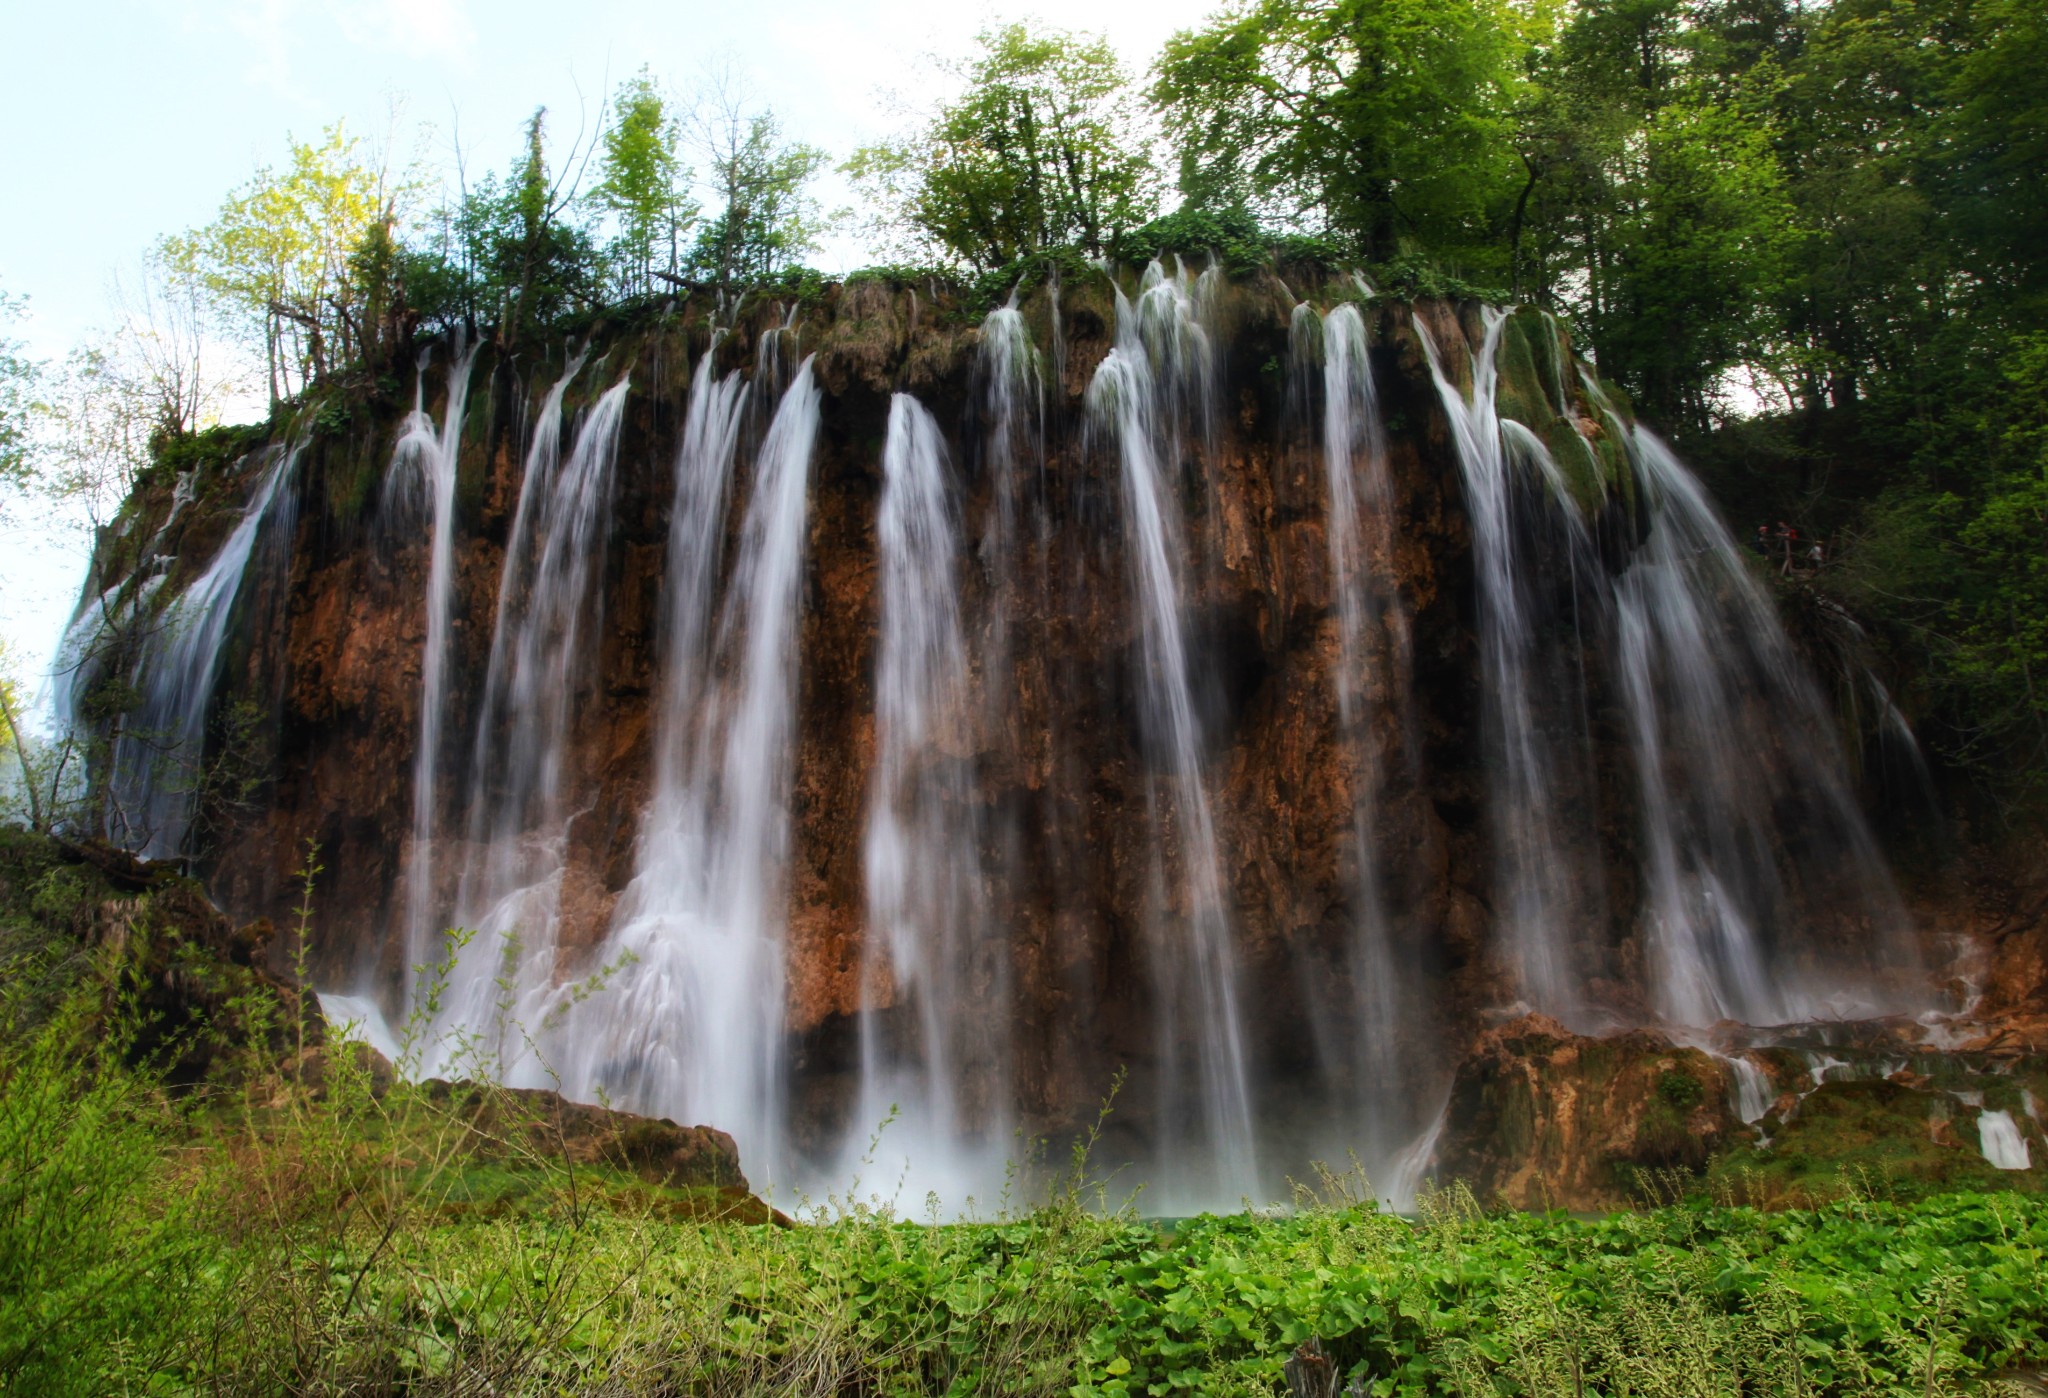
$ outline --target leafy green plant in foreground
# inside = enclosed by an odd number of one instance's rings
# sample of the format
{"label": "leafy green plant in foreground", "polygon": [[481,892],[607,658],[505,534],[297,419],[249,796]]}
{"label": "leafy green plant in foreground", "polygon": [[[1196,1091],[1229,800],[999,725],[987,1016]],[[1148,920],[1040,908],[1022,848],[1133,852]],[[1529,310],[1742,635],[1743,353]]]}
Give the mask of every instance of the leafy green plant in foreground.
{"label": "leafy green plant in foreground", "polygon": [[1413,1220],[1380,1211],[1362,1181],[1327,1176],[1283,1214],[1196,1218],[1168,1227],[1110,1207],[1084,1143],[1035,1209],[981,1223],[912,1222],[878,1201],[830,1200],[807,1226],[710,1219],[684,1194],[569,1156],[543,1103],[489,1086],[407,1083],[359,1052],[315,1043],[285,1016],[238,1010],[234,1023],[271,1028],[246,1054],[216,1054],[225,1076],[173,1094],[131,1053],[138,1000],[122,988],[149,940],[182,935],[156,892],[118,901],[133,932],[122,949],[73,939],[112,890],[11,835],[0,843],[0,1394],[198,1393],[791,1394],[1284,1394],[1288,1356],[1314,1340],[1346,1393],[1480,1398],[1769,1394],[1945,1397],[2048,1358],[2048,1203],[2037,1196],[1952,1194],[1896,1204],[1854,1194],[1821,1208],[1774,1212],[1691,1201],[1596,1219],[1486,1212],[1457,1187],[1427,1197]]}

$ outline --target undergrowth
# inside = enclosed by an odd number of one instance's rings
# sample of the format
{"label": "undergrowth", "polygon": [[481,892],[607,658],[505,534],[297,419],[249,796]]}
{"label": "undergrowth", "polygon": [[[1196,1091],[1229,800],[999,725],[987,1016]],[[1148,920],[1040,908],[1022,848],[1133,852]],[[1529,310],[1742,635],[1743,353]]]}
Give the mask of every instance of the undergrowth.
{"label": "undergrowth", "polygon": [[[1414,1219],[1383,1213],[1363,1178],[1326,1173],[1278,1212],[1158,1223],[1110,1206],[1084,1139],[1030,1207],[968,1224],[913,1218],[875,1200],[827,1199],[800,1226],[759,1212],[710,1218],[670,1191],[574,1159],[532,1094],[406,1080],[420,1026],[408,1030],[397,1071],[359,1050],[330,1046],[284,995],[268,1016],[239,1007],[249,1050],[204,1084],[173,1089],[161,1068],[179,1049],[148,1034],[149,1003],[135,977],[153,939],[180,935],[153,893],[123,899],[80,866],[25,857],[18,841],[0,850],[0,1390],[3,1394],[1269,1394],[1569,1398],[1603,1395],[1955,1395],[2046,1358],[2048,1204],[2027,1196],[1948,1195],[1900,1205],[1860,1189],[1823,1208],[1772,1212],[1690,1198],[1597,1219],[1484,1211],[1461,1187],[1426,1195]],[[118,942],[92,932],[108,902],[122,910]],[[303,972],[305,911],[283,945]],[[421,968],[430,992],[447,965]]]}

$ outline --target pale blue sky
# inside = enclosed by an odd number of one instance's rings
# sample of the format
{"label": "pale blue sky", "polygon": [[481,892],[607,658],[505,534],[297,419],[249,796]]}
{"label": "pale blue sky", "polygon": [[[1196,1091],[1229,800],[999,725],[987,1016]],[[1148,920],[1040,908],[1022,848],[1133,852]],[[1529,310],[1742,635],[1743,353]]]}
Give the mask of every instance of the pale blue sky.
{"label": "pale blue sky", "polygon": [[[456,126],[472,169],[503,166],[516,148],[520,123],[536,104],[548,104],[557,132],[573,134],[580,104],[594,122],[601,88],[649,63],[662,78],[685,87],[707,62],[727,58],[782,116],[788,133],[839,154],[898,125],[888,94],[917,103],[936,81],[928,56],[965,53],[976,30],[994,20],[1029,16],[1068,28],[1106,32],[1133,68],[1144,68],[1169,32],[1197,22],[1209,7],[1148,0],[1028,0],[1016,5],[890,0],[866,3],[602,0],[546,5],[510,0],[217,0],[213,3],[0,0],[0,188],[10,192],[0,223],[0,288],[30,297],[30,318],[13,330],[39,357],[54,358],[107,322],[108,281],[161,235],[203,223],[257,164],[279,160],[287,131],[307,138],[339,118],[364,135],[382,135],[396,101],[405,138],[430,127],[429,157],[450,164]],[[82,540],[18,525],[0,530],[0,630],[22,671],[45,663],[83,571]],[[835,246],[823,262],[859,261],[858,249]]]}

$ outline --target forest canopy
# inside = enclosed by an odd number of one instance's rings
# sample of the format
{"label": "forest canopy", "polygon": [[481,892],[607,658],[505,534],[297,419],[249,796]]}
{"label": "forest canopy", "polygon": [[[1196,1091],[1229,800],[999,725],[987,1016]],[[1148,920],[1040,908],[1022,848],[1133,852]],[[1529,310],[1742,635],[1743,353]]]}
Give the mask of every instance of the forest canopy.
{"label": "forest canopy", "polygon": [[123,480],[149,448],[207,426],[223,394],[205,344],[235,342],[260,358],[273,405],[330,380],[410,362],[414,338],[457,328],[512,344],[689,293],[816,289],[824,279],[804,265],[832,237],[862,236],[902,274],[949,276],[983,301],[1051,268],[1179,254],[1219,257],[1237,272],[1276,258],[1360,270],[1383,292],[1529,302],[1561,317],[1581,350],[1700,465],[1738,525],[1785,517],[1829,538],[1836,562],[1811,585],[1864,620],[1943,753],[1981,770],[2036,774],[2048,753],[2048,477],[2048,16],[2031,0],[1240,0],[1179,33],[1139,69],[1099,36],[1004,22],[943,69],[948,91],[895,134],[839,157],[864,211],[827,211],[818,190],[835,157],[797,139],[729,73],[684,91],[642,68],[574,128],[536,109],[508,166],[439,184],[337,124],[254,173],[209,223],[158,243],[121,345],[41,371],[0,342],[0,470],[21,478],[36,402],[81,443],[71,474]]}

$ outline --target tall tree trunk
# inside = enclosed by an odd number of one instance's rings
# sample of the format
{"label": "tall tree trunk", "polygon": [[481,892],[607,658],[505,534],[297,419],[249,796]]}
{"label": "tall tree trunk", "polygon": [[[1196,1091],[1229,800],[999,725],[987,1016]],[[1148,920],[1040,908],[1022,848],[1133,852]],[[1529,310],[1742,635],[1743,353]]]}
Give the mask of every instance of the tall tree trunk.
{"label": "tall tree trunk", "polygon": [[1518,196],[1511,221],[1510,240],[1511,262],[1511,300],[1520,302],[1522,289],[1521,272],[1522,267],[1521,246],[1527,205],[1539,178],[1539,166],[1525,153],[1521,156],[1528,176]]}

